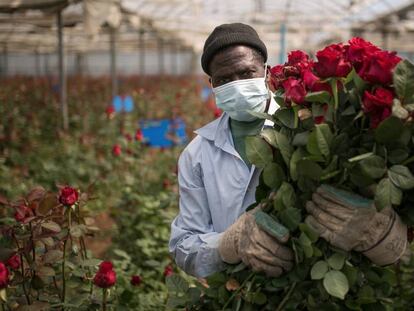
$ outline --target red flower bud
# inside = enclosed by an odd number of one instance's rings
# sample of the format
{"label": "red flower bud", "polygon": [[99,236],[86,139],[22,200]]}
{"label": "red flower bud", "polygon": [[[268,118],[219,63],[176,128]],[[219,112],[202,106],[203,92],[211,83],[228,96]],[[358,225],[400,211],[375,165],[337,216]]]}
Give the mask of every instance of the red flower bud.
{"label": "red flower bud", "polygon": [[78,200],[78,192],[76,189],[69,186],[66,186],[60,190],[59,201],[62,205],[67,206],[71,206],[77,202]]}
{"label": "red flower bud", "polygon": [[392,111],[393,98],[394,98],[393,92],[387,89],[383,88],[378,88],[372,93],[365,91],[363,97],[363,109],[366,114],[370,115],[370,124],[371,128],[376,128],[379,124],[382,121],[390,116]]}
{"label": "red flower bud", "polygon": [[302,81],[296,79],[292,77],[290,77],[282,83],[285,90],[285,98],[287,102],[291,102],[292,101],[296,103],[297,104],[302,104],[304,101],[306,95],[306,91]]}
{"label": "red flower bud", "polygon": [[134,286],[139,286],[142,282],[142,278],[138,275],[135,275],[131,276],[130,284]]}
{"label": "red flower bud", "polygon": [[140,142],[143,141],[143,134],[141,129],[138,129],[135,134],[135,140]]}
{"label": "red flower bud", "polygon": [[112,105],[107,107],[105,113],[106,111],[107,118],[110,119],[114,116],[115,112],[115,110],[113,106]]}
{"label": "red flower bud", "polygon": [[113,266],[112,262],[108,261],[105,261],[101,262],[101,263],[99,267],[99,271],[103,272],[107,272],[111,270],[113,270]]}
{"label": "red flower bud", "polygon": [[112,151],[113,155],[117,157],[121,155],[122,151],[121,146],[119,144],[115,144],[112,149]]}
{"label": "red flower bud", "polygon": [[105,261],[100,264],[100,265],[99,269],[96,274],[93,280],[93,283],[97,286],[101,288],[108,288],[112,286],[116,283],[116,273],[113,269],[113,266],[111,262]]}
{"label": "red flower bud", "polygon": [[6,266],[3,262],[0,262],[0,289],[6,288],[9,282],[9,272]]}
{"label": "red flower bud", "polygon": [[164,270],[164,273],[163,273],[165,277],[167,277],[174,274],[173,267],[171,265],[167,265]]}
{"label": "red flower bud", "polygon": [[222,113],[221,109],[220,109],[216,107],[214,111],[214,117],[216,118],[220,117]]}
{"label": "red flower bud", "polygon": [[352,67],[350,62],[346,58],[346,47],[341,44],[333,44],[326,47],[322,50],[317,52],[316,57],[317,55],[318,62],[314,65],[315,70],[319,77],[323,78],[338,77],[345,77],[351,71]]}
{"label": "red flower bud", "polygon": [[10,267],[11,269],[15,270],[19,269],[21,263],[20,256],[16,253],[10,257],[6,262],[6,265]]}

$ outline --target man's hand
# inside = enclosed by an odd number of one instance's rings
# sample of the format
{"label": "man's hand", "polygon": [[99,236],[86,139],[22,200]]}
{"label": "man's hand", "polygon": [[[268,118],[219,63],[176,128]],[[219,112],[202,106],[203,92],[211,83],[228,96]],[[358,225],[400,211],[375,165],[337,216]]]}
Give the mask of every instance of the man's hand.
{"label": "man's hand", "polygon": [[347,251],[353,250],[361,252],[377,265],[385,265],[394,263],[401,258],[405,251],[407,246],[407,227],[402,222],[398,216],[391,207],[384,209],[380,212],[377,211],[373,201],[364,198],[358,195],[326,185],[321,185],[312,196],[312,201],[307,201],[306,208],[310,215],[306,218],[305,222],[312,228],[319,233],[320,236],[334,246]]}
{"label": "man's hand", "polygon": [[289,271],[293,266],[293,253],[291,249],[283,245],[288,239],[290,235],[286,235],[282,238],[278,239],[261,229],[256,223],[254,212],[258,211],[256,209],[243,214],[231,227],[225,231],[220,241],[218,250],[223,261],[229,263],[236,263],[241,261],[252,268],[254,271],[263,272],[267,275],[273,277],[278,277],[284,272]]}

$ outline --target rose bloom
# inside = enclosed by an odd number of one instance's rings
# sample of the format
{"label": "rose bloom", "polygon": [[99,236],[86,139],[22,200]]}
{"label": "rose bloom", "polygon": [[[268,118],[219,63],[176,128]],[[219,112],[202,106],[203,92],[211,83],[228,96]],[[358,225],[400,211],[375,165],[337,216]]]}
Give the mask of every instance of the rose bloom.
{"label": "rose bloom", "polygon": [[142,278],[138,275],[135,275],[131,276],[130,284],[134,286],[139,286],[142,282]]}
{"label": "rose bloom", "polygon": [[10,257],[6,262],[5,264],[12,269],[15,270],[19,269],[21,263],[20,256],[16,253]]}
{"label": "rose bloom", "polygon": [[352,68],[351,64],[345,57],[345,53],[346,49],[343,45],[339,44],[333,44],[326,47],[322,50],[317,52],[316,56],[319,61],[315,63],[314,68],[318,76],[322,78],[337,77],[345,77],[350,72]]}
{"label": "rose bloom", "polygon": [[105,109],[107,110],[105,111],[108,118],[112,118],[115,112],[115,110],[113,106],[111,106],[113,105],[109,106]]}
{"label": "rose bloom", "polygon": [[66,186],[60,190],[59,201],[62,205],[67,206],[71,206],[77,202],[78,200],[78,192],[76,189],[69,186]]}
{"label": "rose bloom", "polygon": [[302,104],[304,101],[306,95],[306,91],[302,81],[299,80],[292,77],[290,77],[285,81],[283,82],[283,86],[285,90],[285,100],[288,102],[292,102],[292,101],[297,104]]}
{"label": "rose bloom", "polygon": [[326,91],[332,94],[331,86],[327,83],[323,83],[319,81],[321,81],[311,70],[307,69],[302,72],[302,79],[304,83],[306,89],[311,91],[314,92],[322,91]]}
{"label": "rose bloom", "polygon": [[391,115],[392,109],[393,100],[394,96],[392,91],[391,91],[382,87],[378,88],[372,93],[365,91],[363,97],[363,108],[364,112],[370,115],[370,124],[371,128],[376,128],[379,124],[382,121]]}
{"label": "rose bloom", "polygon": [[361,68],[363,63],[370,55],[381,49],[369,42],[363,39],[358,37],[354,37],[348,41],[349,45],[347,52],[347,58],[353,65],[358,72]]}
{"label": "rose bloom", "polygon": [[401,60],[401,58],[397,56],[395,52],[381,51],[377,51],[369,56],[363,64],[361,68],[358,73],[361,77],[363,79],[373,84],[377,84],[388,85],[392,83],[392,72],[395,67]]}
{"label": "rose bloom", "polygon": [[286,78],[283,71],[284,67],[283,65],[276,65],[270,69],[270,85],[273,91],[280,89],[282,87],[282,83]]}
{"label": "rose bloom", "polygon": [[313,64],[313,62],[306,53],[300,50],[293,50],[295,51],[291,51],[288,55],[288,59],[287,64],[289,66],[295,66],[300,69],[298,70],[301,72],[306,69],[308,69],[312,68]]}
{"label": "rose bloom", "polygon": [[214,112],[214,117],[217,118],[221,116],[222,112],[222,110],[216,107],[216,109],[215,107],[213,114]]}
{"label": "rose bloom", "polygon": [[112,151],[113,155],[117,157],[121,155],[122,151],[121,146],[119,144],[115,144],[112,149]]}
{"label": "rose bloom", "polygon": [[167,265],[164,270],[163,276],[164,275],[166,277],[170,276],[174,274],[173,267],[171,265]]}
{"label": "rose bloom", "polygon": [[143,134],[141,129],[138,129],[135,134],[135,140],[140,142],[143,141]]}
{"label": "rose bloom", "polygon": [[97,286],[101,288],[108,288],[112,286],[116,283],[116,273],[113,269],[113,266],[111,262],[105,261],[100,264],[100,265],[99,269],[96,274],[93,280],[93,283]]}
{"label": "rose bloom", "polygon": [[9,282],[9,272],[6,266],[3,262],[0,262],[0,289],[6,288]]}
{"label": "rose bloom", "polygon": [[15,220],[19,222],[23,222],[28,218],[32,216],[33,216],[33,211],[28,206],[24,205],[19,205],[21,206],[16,207],[16,211],[14,215]]}

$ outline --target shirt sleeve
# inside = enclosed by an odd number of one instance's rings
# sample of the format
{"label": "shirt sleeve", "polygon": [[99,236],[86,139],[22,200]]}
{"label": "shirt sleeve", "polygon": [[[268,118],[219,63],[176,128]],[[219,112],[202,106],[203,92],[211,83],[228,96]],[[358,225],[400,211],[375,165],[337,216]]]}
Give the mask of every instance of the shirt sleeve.
{"label": "shirt sleeve", "polygon": [[179,214],[174,220],[171,225],[171,235],[169,245],[170,252],[179,267],[189,274],[198,277],[205,277],[213,273],[224,269],[226,264],[222,261],[218,251],[218,244],[222,233],[215,232],[212,225],[211,215],[208,203],[207,196],[203,181],[201,169],[197,158],[200,148],[194,148],[190,145],[183,151],[178,163],[179,203]]}

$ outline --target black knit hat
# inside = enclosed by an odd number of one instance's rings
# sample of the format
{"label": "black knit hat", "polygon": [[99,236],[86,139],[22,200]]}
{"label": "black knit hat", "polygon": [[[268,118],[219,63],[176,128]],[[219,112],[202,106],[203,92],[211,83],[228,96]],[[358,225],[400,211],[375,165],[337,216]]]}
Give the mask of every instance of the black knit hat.
{"label": "black knit hat", "polygon": [[234,23],[230,24],[223,24],[216,27],[206,40],[204,45],[203,52],[201,59],[201,64],[204,71],[210,75],[209,69],[209,65],[215,54],[224,48],[234,45],[246,45],[258,50],[263,56],[266,63],[267,59],[267,50],[265,44],[262,42],[257,33],[251,26],[240,23]]}

